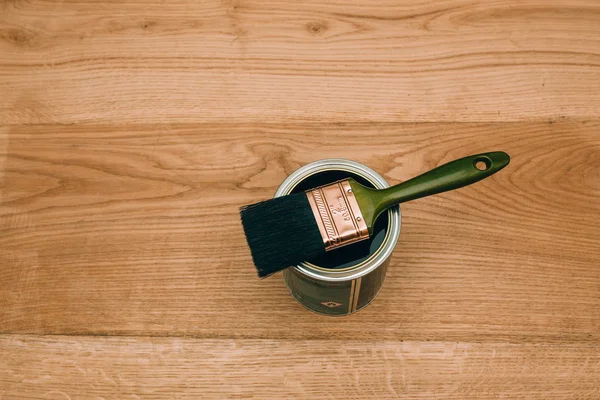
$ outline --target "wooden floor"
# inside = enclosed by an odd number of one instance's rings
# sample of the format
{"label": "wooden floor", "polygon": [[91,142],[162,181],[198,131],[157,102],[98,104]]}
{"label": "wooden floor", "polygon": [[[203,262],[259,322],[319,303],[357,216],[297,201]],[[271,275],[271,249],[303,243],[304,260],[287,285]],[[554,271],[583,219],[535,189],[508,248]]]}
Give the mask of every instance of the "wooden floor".
{"label": "wooden floor", "polygon": [[[436,0],[333,0],[77,1],[3,0],[0,9],[0,399],[215,399],[600,399],[600,2],[596,0]],[[500,149],[513,156],[509,168],[471,187],[402,205],[402,230],[383,290],[371,306],[347,318],[328,318],[307,312],[289,296],[279,274],[262,281],[256,277],[237,215],[238,206],[271,197],[279,183],[296,168],[315,160],[332,157],[353,159],[371,167],[395,184],[456,157]]]}

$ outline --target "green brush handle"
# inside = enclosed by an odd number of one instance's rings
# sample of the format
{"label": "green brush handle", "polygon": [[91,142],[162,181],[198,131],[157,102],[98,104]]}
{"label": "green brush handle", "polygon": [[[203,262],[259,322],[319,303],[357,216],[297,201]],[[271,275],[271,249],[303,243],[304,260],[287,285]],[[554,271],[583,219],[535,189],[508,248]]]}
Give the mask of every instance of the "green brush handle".
{"label": "green brush handle", "polygon": [[[407,181],[389,188],[378,190],[370,190],[366,193],[360,189],[356,195],[368,225],[372,224],[381,212],[397,204],[463,187],[472,184],[492,175],[509,164],[510,158],[506,152],[489,152],[465,157],[445,164]],[[367,210],[363,210],[361,200],[368,196],[365,203]],[[479,170],[477,166],[484,167]]]}

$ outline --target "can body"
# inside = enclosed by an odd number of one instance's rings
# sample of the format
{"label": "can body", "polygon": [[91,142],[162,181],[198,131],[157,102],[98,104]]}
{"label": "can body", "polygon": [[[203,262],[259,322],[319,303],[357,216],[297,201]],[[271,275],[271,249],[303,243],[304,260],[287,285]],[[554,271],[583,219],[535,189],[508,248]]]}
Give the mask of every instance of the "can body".
{"label": "can body", "polygon": [[[296,266],[283,270],[283,279],[291,294],[300,304],[314,312],[331,316],[347,315],[362,309],[376,297],[384,283],[391,255],[399,237],[401,222],[400,207],[394,207],[379,218],[369,243],[355,244],[336,250],[320,259],[301,263]],[[276,193],[276,197],[311,188],[349,177],[356,179],[362,184],[381,189],[390,186],[379,174],[367,167],[354,161],[339,159],[325,159],[306,165],[295,171],[281,184]]]}
{"label": "can body", "polygon": [[340,281],[325,281],[310,277],[303,274],[295,268],[288,268],[283,273],[283,279],[291,294],[297,301],[310,310],[321,314],[332,315],[347,315],[362,309],[374,299],[381,289],[385,280],[389,258],[377,268],[366,275],[358,278]]}

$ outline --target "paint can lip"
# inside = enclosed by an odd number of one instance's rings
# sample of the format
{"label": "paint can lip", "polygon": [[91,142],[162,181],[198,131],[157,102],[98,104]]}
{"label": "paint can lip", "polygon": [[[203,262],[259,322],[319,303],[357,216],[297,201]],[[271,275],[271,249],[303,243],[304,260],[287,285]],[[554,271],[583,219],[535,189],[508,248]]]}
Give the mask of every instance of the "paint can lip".
{"label": "paint can lip", "polygon": [[[391,256],[399,237],[401,226],[401,217],[400,206],[395,206],[388,211],[389,219],[387,233],[382,244],[372,256],[355,266],[349,267],[342,270],[325,269],[306,262],[301,263],[293,268],[302,274],[318,280],[331,281],[346,281],[356,279],[365,275],[379,267]],[[335,170],[357,174],[371,183],[379,190],[390,186],[383,177],[369,167],[352,160],[331,158],[316,161],[303,166],[296,170],[285,179],[277,190],[274,197],[280,197],[288,194],[303,180],[317,173]]]}

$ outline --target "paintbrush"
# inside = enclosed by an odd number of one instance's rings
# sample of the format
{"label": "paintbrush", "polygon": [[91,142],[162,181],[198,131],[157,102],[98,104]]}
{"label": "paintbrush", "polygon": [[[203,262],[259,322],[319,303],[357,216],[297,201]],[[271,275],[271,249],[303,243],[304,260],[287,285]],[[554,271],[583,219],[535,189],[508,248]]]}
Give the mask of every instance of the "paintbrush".
{"label": "paintbrush", "polygon": [[510,158],[505,152],[491,152],[470,156],[450,162],[395,186],[380,190],[366,187],[349,178],[303,192],[280,197],[242,207],[240,213],[243,227],[259,277],[263,278],[288,267],[313,258],[328,251],[369,238],[373,231],[373,227],[378,216],[390,207],[412,200],[459,188],[476,182],[492,175],[508,165]]}

